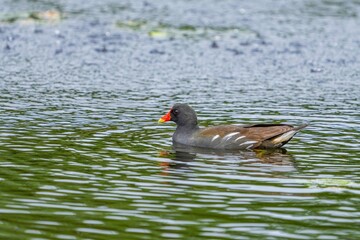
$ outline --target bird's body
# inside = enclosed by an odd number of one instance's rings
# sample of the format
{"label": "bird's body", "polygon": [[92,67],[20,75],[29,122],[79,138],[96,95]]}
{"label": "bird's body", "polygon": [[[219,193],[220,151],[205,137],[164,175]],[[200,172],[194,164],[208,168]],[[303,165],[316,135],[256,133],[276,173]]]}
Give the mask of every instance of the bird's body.
{"label": "bird's body", "polygon": [[215,149],[244,149],[267,148],[279,148],[286,144],[298,131],[307,126],[304,125],[297,127],[285,124],[265,124],[243,125],[223,125],[203,128],[199,128],[196,113],[192,108],[186,104],[175,104],[168,113],[161,118],[158,122],[173,121],[177,124],[176,132],[173,135],[173,142],[190,146]]}

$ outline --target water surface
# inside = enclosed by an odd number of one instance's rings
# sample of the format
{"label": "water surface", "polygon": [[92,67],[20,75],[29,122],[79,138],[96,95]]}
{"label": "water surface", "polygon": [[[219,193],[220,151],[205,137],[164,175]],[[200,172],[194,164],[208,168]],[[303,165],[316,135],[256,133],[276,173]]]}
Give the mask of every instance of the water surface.
{"label": "water surface", "polygon": [[[360,36],[359,23],[360,6],[358,1],[254,1],[250,2],[228,1],[101,1],[2,1],[0,16],[0,239],[271,239],[356,239],[359,235],[360,168],[359,59]],[[310,126],[297,135],[282,151],[218,152],[195,149],[173,148],[171,141],[174,124],[157,125],[157,120],[176,102],[187,102],[197,110],[202,126],[268,122],[299,124],[309,122]]]}

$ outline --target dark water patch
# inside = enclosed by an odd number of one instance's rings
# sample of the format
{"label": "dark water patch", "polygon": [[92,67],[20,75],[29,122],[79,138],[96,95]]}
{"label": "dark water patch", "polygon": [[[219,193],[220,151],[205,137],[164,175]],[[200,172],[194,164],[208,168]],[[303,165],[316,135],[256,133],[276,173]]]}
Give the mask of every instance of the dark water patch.
{"label": "dark water patch", "polygon": [[320,4],[316,2],[311,3],[311,2],[306,3],[304,11],[305,13],[313,16],[322,17],[327,17],[332,16],[330,17],[349,18],[357,18],[358,16],[358,12],[353,8],[357,1],[351,1],[347,3],[346,2],[338,1],[324,1]]}

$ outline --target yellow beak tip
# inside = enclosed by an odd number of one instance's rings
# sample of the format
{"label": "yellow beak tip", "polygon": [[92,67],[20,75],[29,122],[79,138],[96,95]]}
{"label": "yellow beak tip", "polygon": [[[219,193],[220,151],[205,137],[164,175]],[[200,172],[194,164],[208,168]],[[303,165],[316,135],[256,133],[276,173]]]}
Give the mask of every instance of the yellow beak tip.
{"label": "yellow beak tip", "polygon": [[165,122],[161,117],[158,121],[158,123],[164,123]]}

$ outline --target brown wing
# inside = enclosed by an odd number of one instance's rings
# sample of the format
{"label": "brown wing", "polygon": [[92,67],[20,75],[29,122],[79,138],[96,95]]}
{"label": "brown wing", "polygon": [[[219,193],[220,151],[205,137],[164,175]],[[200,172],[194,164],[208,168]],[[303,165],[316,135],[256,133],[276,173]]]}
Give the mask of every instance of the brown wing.
{"label": "brown wing", "polygon": [[257,124],[255,125],[246,125],[242,126],[232,125],[225,125],[210,127],[203,129],[200,134],[205,137],[211,137],[217,135],[221,137],[234,132],[238,132],[242,135],[249,139],[259,141],[263,141],[281,134],[294,129],[294,127],[290,125],[280,124]]}
{"label": "brown wing", "polygon": [[261,142],[279,135],[294,129],[294,127],[290,125],[282,124],[257,124],[255,125],[243,126],[240,132],[244,135],[251,139]]}
{"label": "brown wing", "polygon": [[[294,127],[290,125],[280,124],[257,124],[255,125],[247,125],[243,126],[231,125],[226,125],[211,127],[200,130],[199,134],[202,140],[203,138],[202,144],[219,147],[228,148],[246,148],[248,145],[254,148],[262,146],[268,140],[278,136],[289,131],[294,130]],[[275,145],[272,142],[269,146]]]}
{"label": "brown wing", "polygon": [[208,128],[201,129],[200,135],[204,137],[212,137],[218,135],[221,137],[223,137],[228,134],[235,132],[239,132],[242,128],[242,127],[234,125],[219,125],[221,126],[206,127]]}

